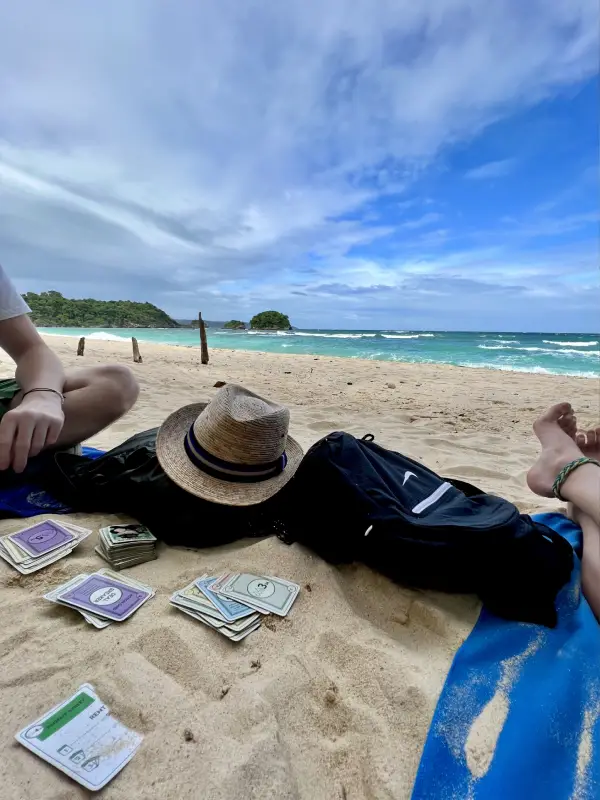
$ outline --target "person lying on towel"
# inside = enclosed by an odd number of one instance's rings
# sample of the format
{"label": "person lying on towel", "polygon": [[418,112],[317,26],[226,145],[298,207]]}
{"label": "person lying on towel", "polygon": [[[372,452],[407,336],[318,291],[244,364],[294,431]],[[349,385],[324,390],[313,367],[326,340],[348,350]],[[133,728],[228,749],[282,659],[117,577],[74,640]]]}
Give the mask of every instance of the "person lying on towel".
{"label": "person lying on towel", "polygon": [[0,266],[0,346],[16,363],[15,378],[0,379],[0,470],[12,469],[19,474],[24,470],[29,458],[48,448],[66,448],[84,441],[117,420],[133,406],[138,396],[138,385],[130,369],[120,365],[107,365],[65,370],[58,358],[43,341],[29,317],[30,310]]}

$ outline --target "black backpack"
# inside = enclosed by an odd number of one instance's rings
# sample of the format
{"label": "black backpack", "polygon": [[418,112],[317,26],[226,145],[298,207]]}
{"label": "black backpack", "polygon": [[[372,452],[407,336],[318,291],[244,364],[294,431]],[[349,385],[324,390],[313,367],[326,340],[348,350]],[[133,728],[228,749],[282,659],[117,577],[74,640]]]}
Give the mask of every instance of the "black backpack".
{"label": "black backpack", "polygon": [[550,528],[533,521],[508,501],[460,481],[444,479],[417,461],[378,446],[368,434],[361,441],[346,433],[336,432],[319,441],[309,450],[285,493],[287,511],[285,518],[287,542],[300,541],[332,563],[360,561],[398,581],[412,586],[454,592],[476,592],[491,612],[507,618],[555,626],[557,617],[554,603],[558,591],[569,579],[573,564],[572,546]]}

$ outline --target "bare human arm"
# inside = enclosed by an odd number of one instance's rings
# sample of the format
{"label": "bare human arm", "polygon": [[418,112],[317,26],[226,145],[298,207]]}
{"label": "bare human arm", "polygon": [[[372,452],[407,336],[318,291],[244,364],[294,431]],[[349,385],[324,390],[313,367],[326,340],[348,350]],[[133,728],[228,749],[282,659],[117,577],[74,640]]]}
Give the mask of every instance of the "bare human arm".
{"label": "bare human arm", "polygon": [[[24,397],[19,405],[6,413],[0,424],[0,471],[11,467],[17,472],[22,472],[25,468],[29,457],[37,455],[43,448],[51,446],[57,441],[64,424],[64,415],[60,396],[52,392],[34,392]],[[16,380],[24,394],[34,388],[48,388],[63,393],[65,377],[62,365],[58,358],[43,341],[28,316],[23,315],[0,321],[0,345],[16,363]]]}

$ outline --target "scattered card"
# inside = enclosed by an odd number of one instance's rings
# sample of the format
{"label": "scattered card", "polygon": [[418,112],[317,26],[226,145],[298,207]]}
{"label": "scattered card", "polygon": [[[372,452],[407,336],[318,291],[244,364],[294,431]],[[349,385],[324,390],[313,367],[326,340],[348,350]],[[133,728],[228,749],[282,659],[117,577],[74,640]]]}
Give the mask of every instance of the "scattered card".
{"label": "scattered card", "polygon": [[[47,593],[44,598],[56,604],[61,604],[57,596],[62,592],[67,590],[80,583],[85,576],[85,574],[81,574],[76,576],[66,583],[59,586]],[[97,628],[101,629],[111,624],[110,620],[101,619],[94,614],[81,610],[79,612],[87,622]]]}
{"label": "scattered card", "polygon": [[271,576],[261,576],[244,573],[235,573],[224,583],[219,583],[220,588],[216,591],[214,583],[211,588],[219,594],[247,605],[263,613],[267,612],[282,616],[286,616],[298,595],[300,588],[298,584]]}
{"label": "scattered card", "polygon": [[[89,575],[84,573],[76,576],[65,583],[55,587],[43,597],[51,602],[71,608],[81,614],[88,623],[99,629],[102,629],[112,624],[112,620],[101,617],[96,614],[64,603],[59,599],[59,595],[78,584]],[[150,592],[152,598],[155,596],[155,591],[150,587],[128,576],[123,576],[105,567],[104,569],[98,570],[96,574],[105,576],[126,584],[135,589],[139,589]]]}
{"label": "scattered card", "polygon": [[196,580],[195,584],[197,587],[207,599],[221,614],[227,621],[232,622],[236,620],[253,614],[254,610],[247,605],[217,594],[211,590],[211,584],[217,579],[214,577],[204,577]]}
{"label": "scattered card", "polygon": [[[217,598],[215,603],[210,594],[206,594],[207,587],[214,579],[207,575],[203,575],[195,581],[172,595],[170,603],[184,613],[220,633],[235,642],[240,641],[248,635],[260,627],[260,614],[253,609],[226,598]],[[235,619],[231,619],[232,612],[239,615]],[[221,608],[227,613],[222,613]]]}
{"label": "scattered card", "polygon": [[141,735],[127,728],[112,716],[108,708],[103,704],[90,684],[82,684],[74,695],[19,731],[15,737],[18,742],[89,790],[97,791],[107,784],[131,759],[144,739]]}
{"label": "scattered card", "polygon": [[254,623],[242,631],[235,631],[231,630],[224,624],[219,627],[216,626],[208,619],[203,618],[203,615],[190,609],[183,608],[179,608],[180,611],[202,622],[208,626],[213,628],[225,636],[231,641],[236,642],[240,641],[252,633],[260,628],[260,620]]}
{"label": "scattered card", "polygon": [[44,597],[51,602],[66,606],[77,611],[91,624],[98,628],[103,628],[115,621],[122,621],[135,612],[142,604],[155,595],[155,591],[150,587],[129,577],[124,577],[108,569],[103,569],[91,574],[80,574],[47,593]]}
{"label": "scattered card", "polygon": [[234,573],[228,573],[224,573],[216,579],[211,585],[211,591],[218,593],[222,587],[230,580]]}
{"label": "scattered card", "polygon": [[110,526],[101,530],[106,532],[108,538],[113,545],[129,545],[133,543],[143,542],[148,543],[156,543],[157,539],[146,526],[140,523],[127,524]]}
{"label": "scattered card", "polygon": [[147,527],[138,523],[111,526],[100,529],[99,536],[99,542],[95,549],[97,553],[115,569],[119,570],[157,558],[156,550],[157,540]]}
{"label": "scattered card", "polygon": [[7,536],[8,541],[16,545],[31,557],[36,558],[43,556],[51,551],[74,542],[78,538],[58,522],[49,519]]}
{"label": "scattered card", "polygon": [[115,621],[123,621],[133,614],[139,607],[151,597],[151,590],[136,588],[120,580],[115,580],[105,575],[93,573],[88,575],[76,585],[60,593],[57,598],[61,603],[93,613],[99,616]]}
{"label": "scattered card", "polygon": [[65,522],[53,520],[45,520],[16,532],[0,537],[0,557],[23,574],[31,574],[66,556],[87,537],[91,534],[91,530]]}

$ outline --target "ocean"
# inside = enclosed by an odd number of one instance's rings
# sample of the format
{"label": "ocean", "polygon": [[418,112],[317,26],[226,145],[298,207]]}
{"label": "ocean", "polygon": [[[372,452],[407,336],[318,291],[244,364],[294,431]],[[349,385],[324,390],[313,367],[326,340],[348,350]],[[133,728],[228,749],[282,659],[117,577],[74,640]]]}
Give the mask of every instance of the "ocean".
{"label": "ocean", "polygon": [[[515,333],[410,331],[394,330],[365,331],[347,330],[298,330],[284,332],[227,331],[209,328],[207,332],[209,348],[355,358],[416,363],[437,363],[479,368],[599,378],[600,374],[600,334]],[[199,347],[198,329],[109,329],[39,328],[45,334],[115,341],[128,340],[134,334],[139,341],[189,347]]]}

